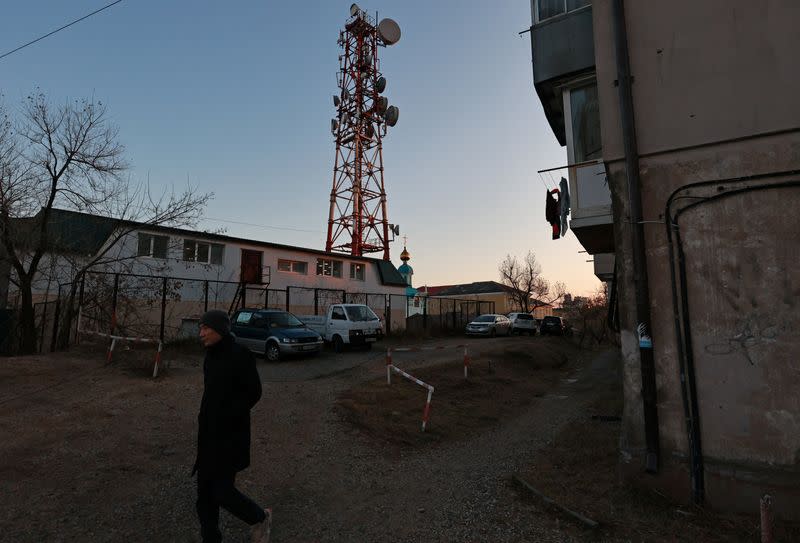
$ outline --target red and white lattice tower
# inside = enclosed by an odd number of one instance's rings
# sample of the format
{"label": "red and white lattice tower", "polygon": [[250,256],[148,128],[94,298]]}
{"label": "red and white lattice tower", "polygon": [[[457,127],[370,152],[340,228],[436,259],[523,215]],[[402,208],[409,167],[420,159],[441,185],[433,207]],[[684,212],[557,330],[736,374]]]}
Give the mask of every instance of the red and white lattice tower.
{"label": "red and white lattice tower", "polygon": [[389,261],[389,236],[391,226],[388,222],[382,151],[382,138],[387,134],[387,127],[395,126],[400,112],[396,106],[389,106],[387,98],[381,94],[386,88],[386,79],[381,75],[378,48],[394,44],[400,39],[400,29],[392,19],[383,19],[379,23],[353,3],[350,10],[351,14],[337,42],[344,51],[339,57],[340,66],[337,75],[339,94],[332,97],[338,114],[331,122],[331,129],[336,141],[336,149],[326,247],[327,252],[340,252],[360,256],[370,253],[383,253],[382,258]]}

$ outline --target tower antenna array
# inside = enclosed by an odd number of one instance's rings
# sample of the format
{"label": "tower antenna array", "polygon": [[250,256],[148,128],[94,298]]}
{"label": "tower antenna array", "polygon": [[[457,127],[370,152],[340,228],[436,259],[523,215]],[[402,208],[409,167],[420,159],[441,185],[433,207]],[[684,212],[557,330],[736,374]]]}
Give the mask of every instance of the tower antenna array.
{"label": "tower antenna array", "polygon": [[339,56],[339,70],[337,74],[338,93],[332,97],[337,116],[331,120],[331,131],[335,138],[336,148],[326,246],[327,252],[340,252],[358,256],[370,253],[381,253],[384,260],[389,260],[389,231],[382,151],[382,138],[386,136],[388,128],[396,125],[400,111],[382,95],[388,83],[381,73],[378,55],[379,48],[392,45],[400,39],[400,28],[392,19],[383,19],[378,23],[357,5],[352,3],[349,18],[339,36],[338,44],[344,52]]}

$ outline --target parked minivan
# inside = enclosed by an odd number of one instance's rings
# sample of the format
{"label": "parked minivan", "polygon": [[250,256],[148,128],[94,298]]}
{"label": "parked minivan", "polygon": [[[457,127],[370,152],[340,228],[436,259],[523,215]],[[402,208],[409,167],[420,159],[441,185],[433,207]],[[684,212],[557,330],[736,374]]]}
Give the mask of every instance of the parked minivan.
{"label": "parked minivan", "polygon": [[271,362],[278,361],[283,356],[293,354],[314,354],[319,353],[323,346],[323,340],[319,333],[311,329],[289,312],[281,310],[257,309],[241,309],[235,312],[231,320],[231,330],[237,342],[249,348],[251,351],[264,354],[267,360]]}

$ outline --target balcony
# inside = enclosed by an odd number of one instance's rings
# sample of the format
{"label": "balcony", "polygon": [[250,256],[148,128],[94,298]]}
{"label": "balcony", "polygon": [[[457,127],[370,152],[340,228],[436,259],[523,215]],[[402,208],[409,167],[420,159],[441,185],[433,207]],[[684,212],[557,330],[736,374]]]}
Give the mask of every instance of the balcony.
{"label": "balcony", "polygon": [[595,64],[591,4],[568,12],[535,23],[531,28],[531,39],[534,85],[543,106],[545,114],[554,133],[561,145],[565,145],[566,136],[560,86],[564,82],[579,75],[594,72]]}
{"label": "balcony", "polygon": [[611,195],[603,162],[596,161],[568,166],[571,211],[569,224],[575,235],[589,254],[606,253],[614,252],[613,221]]}

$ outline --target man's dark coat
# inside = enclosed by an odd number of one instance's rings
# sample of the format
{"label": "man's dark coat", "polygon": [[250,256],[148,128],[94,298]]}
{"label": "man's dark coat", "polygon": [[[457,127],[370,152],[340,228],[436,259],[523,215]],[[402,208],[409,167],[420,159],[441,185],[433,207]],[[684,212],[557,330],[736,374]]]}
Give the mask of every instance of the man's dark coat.
{"label": "man's dark coat", "polygon": [[224,473],[235,473],[248,467],[250,463],[250,410],[260,399],[262,392],[261,383],[253,354],[246,348],[236,343],[231,335],[227,335],[207,350],[203,366],[204,378],[204,390],[198,420],[198,445],[197,456],[193,471]]}

